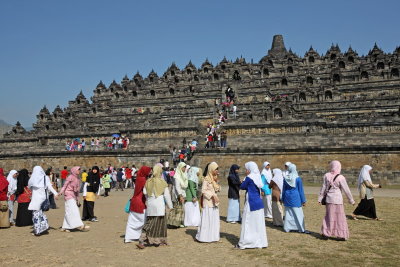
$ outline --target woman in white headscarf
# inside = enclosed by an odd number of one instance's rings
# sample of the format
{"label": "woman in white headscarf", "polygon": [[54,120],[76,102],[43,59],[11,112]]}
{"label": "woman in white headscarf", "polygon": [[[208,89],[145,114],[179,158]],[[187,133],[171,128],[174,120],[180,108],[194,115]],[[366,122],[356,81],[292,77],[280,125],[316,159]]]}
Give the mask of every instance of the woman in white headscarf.
{"label": "woman in white headscarf", "polygon": [[190,167],[188,174],[188,186],[186,190],[186,200],[185,207],[184,226],[199,226],[201,221],[199,203],[197,198],[197,194],[199,181],[198,177],[201,173],[200,169],[196,167]]}
{"label": "woman in white headscarf", "polygon": [[196,239],[200,242],[215,242],[219,241],[220,237],[220,226],[219,207],[220,201],[216,193],[220,191],[220,187],[218,183],[218,165],[215,161],[207,165],[205,172],[207,173],[203,181],[202,187],[202,191],[201,204],[203,208],[201,218],[201,223],[199,227],[196,235]]}
{"label": "woman in white headscarf", "polygon": [[352,215],[353,219],[357,220],[357,215],[361,215],[372,219],[379,220],[383,219],[378,218],[376,213],[376,209],[374,200],[373,191],[374,188],[381,188],[380,184],[373,184],[371,179],[370,174],[372,170],[372,167],[368,165],[364,165],[361,170],[359,175],[358,182],[358,188],[360,195],[361,200],[357,207],[354,211]]}
{"label": "woman in white headscarf", "polygon": [[269,186],[272,190],[272,207],[273,225],[282,227],[283,225],[283,209],[281,201],[281,197],[283,186],[283,175],[281,170],[277,168],[273,170],[273,175],[274,175],[271,181]]}
{"label": "woman in white headscarf", "polygon": [[28,210],[32,210],[33,212],[34,235],[38,236],[47,231],[49,227],[47,216],[43,212],[41,208],[41,204],[48,198],[48,190],[50,190],[54,195],[57,200],[58,198],[58,194],[52,186],[50,179],[45,173],[42,167],[36,165],[33,169],[31,177],[29,180],[28,185],[32,192],[32,198],[28,208]]}
{"label": "woman in white headscarf", "polygon": [[305,230],[304,214],[302,208],[306,203],[306,198],[304,192],[302,181],[297,172],[296,166],[295,164],[291,164],[288,169],[289,173],[285,178],[283,184],[282,200],[284,204],[285,208],[285,218],[283,227],[285,232],[296,231],[301,233],[305,233],[309,234],[310,232]]}
{"label": "woman in white headscarf", "polygon": [[255,162],[248,162],[245,164],[246,172],[246,177],[240,186],[240,189],[246,190],[246,198],[242,218],[241,232],[240,239],[236,248],[244,249],[249,248],[264,248],[268,246],[264,217],[264,206],[261,198],[260,191],[263,185],[258,167]]}
{"label": "woman in white headscarf", "polygon": [[284,177],[288,176],[289,172],[288,170],[289,166],[293,163],[289,162],[285,162],[284,166],[284,170],[282,171],[283,177]]}
{"label": "woman in white headscarf", "polygon": [[17,188],[17,182],[18,172],[15,170],[11,170],[8,175],[7,178],[8,183],[9,181],[8,190],[8,194],[7,192],[8,199],[9,217],[10,225],[15,225],[14,216],[14,204],[16,199],[16,195],[15,195]]}
{"label": "woman in white headscarf", "polygon": [[174,204],[174,209],[169,213],[168,218],[168,225],[175,228],[184,227],[184,206],[186,195],[186,190],[188,186],[188,177],[186,171],[187,166],[185,162],[180,162],[177,167],[174,176],[174,190],[175,196],[177,200]]}
{"label": "woman in white headscarf", "polygon": [[269,218],[269,219],[273,218],[272,213],[272,195],[271,197],[272,192],[269,186],[272,179],[272,173],[269,162],[264,162],[263,167],[261,174],[261,178],[263,183],[263,187],[261,188],[262,192],[262,197],[264,205],[264,214],[265,218]]}

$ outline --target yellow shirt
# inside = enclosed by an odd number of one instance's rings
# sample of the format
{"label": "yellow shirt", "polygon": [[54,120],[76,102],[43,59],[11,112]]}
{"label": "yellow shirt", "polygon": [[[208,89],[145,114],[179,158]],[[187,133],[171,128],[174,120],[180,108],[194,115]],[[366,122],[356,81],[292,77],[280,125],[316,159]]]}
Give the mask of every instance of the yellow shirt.
{"label": "yellow shirt", "polygon": [[87,177],[88,175],[88,173],[84,172],[83,172],[81,176],[81,178],[82,182],[86,182]]}

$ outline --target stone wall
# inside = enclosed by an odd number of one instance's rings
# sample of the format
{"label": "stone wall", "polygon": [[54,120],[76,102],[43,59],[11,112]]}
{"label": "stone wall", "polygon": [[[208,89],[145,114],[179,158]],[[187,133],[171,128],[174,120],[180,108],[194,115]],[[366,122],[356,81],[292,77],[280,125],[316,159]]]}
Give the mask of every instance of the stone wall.
{"label": "stone wall", "polygon": [[[289,161],[296,164],[299,172],[305,182],[315,183],[317,184],[321,183],[323,175],[328,169],[328,165],[331,160],[339,160],[342,164],[342,173],[347,177],[349,184],[355,185],[362,165],[368,164],[373,167],[373,180],[384,185],[389,184],[400,184],[400,167],[398,163],[400,160],[400,150],[393,152],[372,151],[358,152],[351,151],[343,152],[320,152],[316,153],[310,152],[271,152],[256,150],[205,150],[198,152],[189,164],[194,166],[198,166],[204,168],[206,164],[212,161],[216,161],[220,166],[220,177],[225,183],[231,164],[237,164],[241,166],[241,175],[243,176],[244,164],[248,161],[255,161],[261,168],[263,161],[270,161],[272,168],[283,168],[284,162]],[[138,153],[124,152],[113,152],[89,152],[72,154],[68,153],[50,153],[46,155],[42,154],[8,158],[0,158],[0,167],[4,168],[6,172],[12,169],[17,169],[26,168],[30,170],[36,165],[40,165],[45,168],[51,165],[56,171],[61,170],[64,165],[70,168],[73,166],[81,166],[84,168],[89,168],[94,165],[106,167],[110,164],[117,167],[136,164],[136,166],[147,165],[153,165],[161,159],[159,158],[169,159],[171,155],[166,151],[151,151]]]}

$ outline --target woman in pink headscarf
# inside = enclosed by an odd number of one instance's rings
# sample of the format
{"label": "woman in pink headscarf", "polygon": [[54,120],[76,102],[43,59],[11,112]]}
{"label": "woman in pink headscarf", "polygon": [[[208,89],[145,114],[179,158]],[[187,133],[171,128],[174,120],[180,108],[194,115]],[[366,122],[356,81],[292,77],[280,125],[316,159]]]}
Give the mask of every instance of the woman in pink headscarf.
{"label": "woman in pink headscarf", "polygon": [[354,205],[355,203],[350,190],[347,184],[346,179],[343,175],[340,174],[341,170],[341,163],[335,160],[330,163],[330,172],[326,173],[324,177],[318,200],[320,204],[324,196],[326,195],[326,214],[321,227],[321,234],[325,240],[331,237],[335,237],[343,241],[349,239],[349,232],[344,209],[342,193],[341,191],[343,190],[348,199],[350,204]]}
{"label": "woman in pink headscarf", "polygon": [[76,166],[71,169],[71,173],[66,179],[66,181],[59,194],[64,194],[65,202],[65,215],[61,231],[68,232],[72,229],[77,229],[83,231],[87,231],[89,228],[89,226],[85,226],[81,219],[79,209],[80,203],[78,203],[80,186],[80,181],[79,177],[80,171],[80,167]]}

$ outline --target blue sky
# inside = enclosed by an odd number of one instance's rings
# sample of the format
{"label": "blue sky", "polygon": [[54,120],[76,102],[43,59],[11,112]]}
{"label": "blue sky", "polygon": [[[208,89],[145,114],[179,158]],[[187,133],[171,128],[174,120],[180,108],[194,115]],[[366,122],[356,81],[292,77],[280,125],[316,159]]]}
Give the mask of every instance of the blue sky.
{"label": "blue sky", "polygon": [[368,53],[375,43],[385,51],[392,53],[396,46],[400,45],[400,30],[398,16],[400,1],[352,1],[348,0],[326,1],[249,1],[222,0],[184,1],[139,1],[71,0],[67,1],[39,0],[24,0],[12,1],[0,0],[0,91],[1,95],[0,118],[12,124],[18,120],[27,127],[34,123],[39,110],[46,104],[51,113],[57,105],[64,107],[82,90],[88,99],[100,79],[108,86],[114,78],[119,83],[126,73],[131,79],[137,70],[145,77],[153,68],[160,76],[174,61],[181,69],[191,60],[198,68],[207,57],[213,64],[220,62],[224,56],[233,60],[241,56],[256,62],[264,56],[271,45],[273,34],[283,34],[286,46],[301,56],[312,46],[320,53],[325,53],[332,43],[338,43],[343,52],[351,45],[360,55]]}

